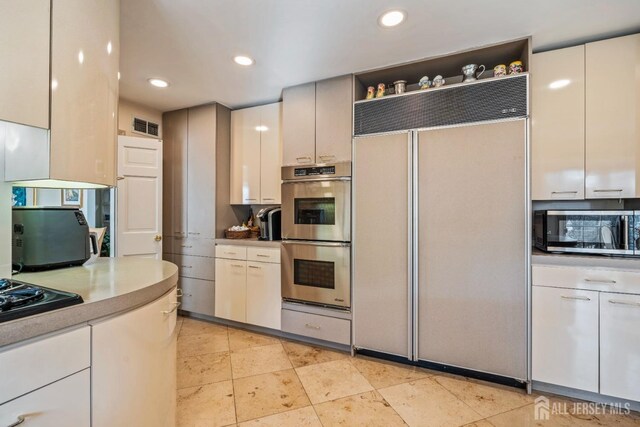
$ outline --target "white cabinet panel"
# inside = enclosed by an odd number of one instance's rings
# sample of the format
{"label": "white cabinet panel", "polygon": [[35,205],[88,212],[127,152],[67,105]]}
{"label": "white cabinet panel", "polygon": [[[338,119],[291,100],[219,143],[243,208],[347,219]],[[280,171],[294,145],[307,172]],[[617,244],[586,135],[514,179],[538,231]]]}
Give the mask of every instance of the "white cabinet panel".
{"label": "white cabinet panel", "polygon": [[0,403],[4,402],[82,370],[90,366],[90,328],[86,326],[75,330],[40,339],[23,345],[15,346],[0,353],[0,378],[2,378],[2,387],[0,387]]}
{"label": "white cabinet panel", "polygon": [[252,261],[261,262],[276,263],[280,263],[280,249],[278,248],[247,247],[247,260]]}
{"label": "white cabinet panel", "polygon": [[[181,308],[184,311],[212,316],[215,316],[215,283],[212,281],[192,278],[180,277],[178,283],[179,288],[182,289]],[[215,262],[212,258],[210,261]]]}
{"label": "white cabinet panel", "polygon": [[231,111],[231,163],[232,167],[231,176],[231,204],[260,204],[260,169],[261,153],[260,149],[261,137],[261,107]]}
{"label": "white cabinet panel", "polygon": [[640,272],[628,271],[615,269],[595,268],[561,266],[533,265],[532,270],[532,282],[534,286],[542,286],[572,288],[579,289],[640,294]]}
{"label": "white cabinet panel", "polygon": [[247,266],[246,299],[246,322],[250,324],[279,330],[281,326],[281,280],[280,265],[273,263],[256,262],[248,261]]}
{"label": "white cabinet panel", "polygon": [[215,240],[213,239],[193,237],[170,237],[165,240],[165,246],[169,244],[172,253],[208,257],[215,257]]}
{"label": "white cabinet panel", "polygon": [[247,260],[247,247],[242,246],[230,245],[217,245],[215,254],[216,258],[234,259],[241,260]]}
{"label": "white cabinet panel", "polygon": [[341,344],[349,345],[351,341],[351,321],[346,319],[342,319],[285,309],[281,311],[282,319],[282,330],[289,333]]}
{"label": "white cabinet panel", "polygon": [[261,133],[260,158],[260,204],[281,204],[281,169],[282,147],[281,124],[281,115],[282,103],[275,103],[260,107],[261,111],[261,126],[263,126]]}
{"label": "white cabinet panel", "polygon": [[91,387],[92,409],[92,427],[133,425],[140,426],[174,426],[176,414],[176,336],[175,332],[177,305],[177,295],[175,289],[157,300],[140,308],[122,315],[92,325],[92,382]]}
{"label": "white cabinet panel", "polygon": [[636,401],[640,401],[640,296],[605,293],[601,293],[600,298],[600,376],[600,390],[602,394]]}
{"label": "white cabinet panel", "polygon": [[311,164],[315,162],[315,129],[316,115],[315,111],[316,105],[316,89],[315,82],[305,84],[283,89],[283,116],[282,120],[283,146],[283,166],[305,164]]}
{"label": "white cabinet panel", "polygon": [[[586,198],[631,198],[638,197],[638,171],[640,151],[640,74],[637,70],[640,66],[640,34],[632,35],[586,44]],[[619,63],[623,60],[623,65],[616,67],[612,75],[612,64]]]}
{"label": "white cabinet panel", "polygon": [[163,233],[166,238],[173,236],[186,236],[187,230],[187,178],[188,110],[184,109],[163,114]]}
{"label": "white cabinet panel", "polygon": [[216,258],[215,315],[217,317],[240,322],[246,322],[246,281],[247,265],[245,261]]}
{"label": "white cabinet panel", "polygon": [[[47,386],[34,391],[0,406],[0,426],[13,426],[23,417],[25,426],[34,427],[56,427],[60,426],[89,427],[91,423],[90,381],[91,377],[89,368]],[[112,392],[117,393],[116,388]]]}
{"label": "white cabinet panel", "polygon": [[594,392],[598,392],[598,292],[533,286],[532,310],[532,346],[533,350],[532,371],[533,380],[573,388]]}
{"label": "white cabinet panel", "polygon": [[566,199],[584,199],[585,137],[585,70],[585,46],[579,46],[534,54],[531,61],[531,101],[532,107],[531,140],[532,199],[537,200]]}
{"label": "white cabinet panel", "polygon": [[213,258],[196,256],[173,254],[173,261],[179,268],[179,273],[180,277],[185,277],[209,280],[215,280],[215,263]]}
{"label": "white cabinet panel", "polygon": [[316,138],[316,163],[325,163],[345,161],[350,161],[352,153],[351,146],[352,140],[353,78],[350,74],[322,81],[316,82],[316,122],[315,126]]}

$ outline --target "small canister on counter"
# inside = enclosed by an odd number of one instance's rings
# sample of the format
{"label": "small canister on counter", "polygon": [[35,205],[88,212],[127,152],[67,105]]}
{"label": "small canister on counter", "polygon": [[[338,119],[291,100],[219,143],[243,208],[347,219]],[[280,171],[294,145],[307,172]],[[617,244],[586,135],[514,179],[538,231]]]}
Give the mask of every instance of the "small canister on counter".
{"label": "small canister on counter", "polygon": [[400,94],[405,93],[406,89],[406,81],[404,80],[399,80],[394,82],[394,90],[395,94]]}
{"label": "small canister on counter", "polygon": [[366,100],[373,99],[375,95],[375,87],[373,86],[369,86],[367,90]]}
{"label": "small canister on counter", "polygon": [[380,98],[384,96],[385,94],[385,85],[384,83],[380,83],[377,87],[376,98]]}
{"label": "small canister on counter", "polygon": [[525,70],[524,69],[522,61],[517,60],[510,63],[509,68],[509,74],[517,74],[521,73]]}
{"label": "small canister on counter", "polygon": [[494,77],[501,77],[507,75],[507,68],[505,64],[499,64],[494,67]]}

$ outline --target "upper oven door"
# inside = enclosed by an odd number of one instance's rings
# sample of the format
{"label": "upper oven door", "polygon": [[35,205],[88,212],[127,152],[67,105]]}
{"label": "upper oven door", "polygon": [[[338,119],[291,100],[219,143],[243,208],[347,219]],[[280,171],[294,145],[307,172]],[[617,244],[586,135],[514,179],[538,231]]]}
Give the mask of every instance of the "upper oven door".
{"label": "upper oven door", "polygon": [[347,178],[322,178],[314,180],[294,181],[285,181],[282,185],[282,239],[315,240],[348,242],[351,238],[350,220],[351,180]]}

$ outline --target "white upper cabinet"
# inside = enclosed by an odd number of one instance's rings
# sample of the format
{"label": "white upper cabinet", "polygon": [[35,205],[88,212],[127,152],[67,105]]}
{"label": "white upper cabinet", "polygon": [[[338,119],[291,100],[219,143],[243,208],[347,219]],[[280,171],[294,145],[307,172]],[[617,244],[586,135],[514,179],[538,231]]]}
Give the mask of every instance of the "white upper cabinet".
{"label": "white upper cabinet", "polygon": [[316,123],[315,127],[316,137],[316,163],[329,163],[351,160],[352,122],[353,100],[353,78],[350,74],[326,80],[316,82]]}
{"label": "white upper cabinet", "polygon": [[640,150],[640,75],[640,34],[632,35],[586,44],[586,198],[638,198],[638,171]]}
{"label": "white upper cabinet", "polygon": [[530,66],[532,89],[531,99],[532,105],[531,157],[532,167],[532,200],[567,199],[584,199],[585,137],[585,79],[584,75],[585,59],[585,46],[580,46],[534,54]]}
{"label": "white upper cabinet", "polygon": [[[0,110],[0,119],[38,127],[42,132],[16,125],[6,134],[20,136],[5,142],[13,148],[6,153],[7,167],[4,180],[13,181],[46,180],[78,182],[110,186],[115,185],[115,155],[116,149],[119,54],[119,2],[115,0],[77,0],[53,1],[49,11],[49,2],[29,0],[25,2],[2,2],[0,51],[4,56],[14,58],[11,53],[18,48],[17,62],[9,67],[9,78],[0,83],[0,93],[12,100],[9,106],[19,105],[11,115]],[[15,34],[26,33],[24,40]],[[6,19],[12,20],[11,24],[4,23]],[[46,43],[43,34],[46,30],[47,36]],[[14,45],[15,39],[23,42]],[[45,81],[42,72],[47,74]]]}
{"label": "white upper cabinet", "polygon": [[284,166],[306,164],[313,164],[315,160],[315,140],[316,136],[315,132],[316,112],[316,84],[313,82],[297,86],[286,88],[283,91],[283,126],[282,130],[283,134],[283,158],[282,162]]}
{"label": "white upper cabinet", "polygon": [[281,102],[262,106],[231,111],[231,204],[280,204],[280,162],[282,150],[281,125]]}

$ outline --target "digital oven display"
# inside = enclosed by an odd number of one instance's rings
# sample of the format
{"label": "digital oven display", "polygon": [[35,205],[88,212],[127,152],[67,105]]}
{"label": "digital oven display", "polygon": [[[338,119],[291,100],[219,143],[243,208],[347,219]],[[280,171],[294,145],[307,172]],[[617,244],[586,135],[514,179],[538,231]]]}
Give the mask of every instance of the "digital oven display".
{"label": "digital oven display", "polygon": [[323,166],[319,167],[295,168],[294,173],[294,177],[314,176],[321,175],[335,175],[335,166]]}

